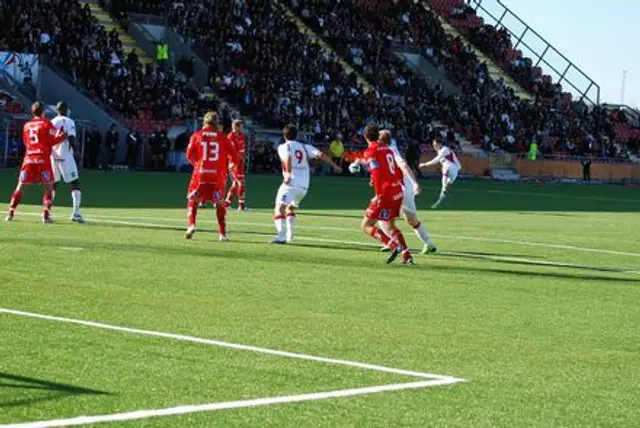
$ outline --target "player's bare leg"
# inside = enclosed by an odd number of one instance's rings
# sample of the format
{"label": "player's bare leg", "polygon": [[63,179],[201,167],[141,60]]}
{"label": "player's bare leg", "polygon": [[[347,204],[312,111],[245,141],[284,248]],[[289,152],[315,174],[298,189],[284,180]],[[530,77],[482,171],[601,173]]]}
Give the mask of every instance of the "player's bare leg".
{"label": "player's bare leg", "polygon": [[417,217],[416,213],[411,212],[403,210],[403,214],[408,224],[412,227],[415,234],[423,243],[423,247],[422,254],[436,253],[437,247],[433,244],[427,231],[424,225]]}
{"label": "player's bare leg", "polygon": [[43,205],[43,209],[42,218],[43,223],[48,224],[53,223],[51,216],[51,211],[53,203],[52,197],[53,195],[53,183],[46,183],[42,185],[44,185],[43,201],[42,200]]}
{"label": "player's bare leg", "polygon": [[10,201],[9,208],[6,218],[5,216],[5,221],[12,221],[15,215],[15,211],[20,203],[21,200],[24,193],[24,185],[22,182],[18,182],[17,186],[11,196]]}
{"label": "player's bare leg", "polygon": [[286,205],[279,204],[275,206],[274,218],[274,222],[277,234],[274,238],[272,238],[269,242],[273,244],[286,244],[286,226],[285,222],[286,218]]}
{"label": "player's bare leg", "polygon": [[391,231],[391,236],[392,242],[396,242],[397,244],[396,248],[392,248],[391,252],[396,254],[401,253],[402,259],[403,264],[410,265],[415,264],[412,256],[403,234],[397,227],[394,219],[390,219],[388,223]]}
{"label": "player's bare leg", "polygon": [[293,206],[288,206],[286,214],[286,224],[287,228],[286,235],[286,241],[288,244],[292,243],[294,236],[295,218],[296,220],[295,207]]}
{"label": "player's bare leg", "polygon": [[199,199],[196,195],[189,198],[187,206],[187,215],[188,227],[185,233],[185,239],[192,239],[196,231],[196,223],[198,207]]}
{"label": "player's bare leg", "polygon": [[222,242],[228,242],[229,240],[227,236],[226,221],[226,215],[227,209],[225,206],[225,202],[221,201],[215,203],[216,211],[216,215],[218,223],[219,239]]}
{"label": "player's bare leg", "polygon": [[[384,221],[378,221],[377,226],[381,231],[383,233],[388,237],[392,236],[391,235],[391,230],[390,230],[388,222]],[[383,245],[381,249],[381,252],[388,252],[392,249],[391,248],[388,243],[387,245]]]}

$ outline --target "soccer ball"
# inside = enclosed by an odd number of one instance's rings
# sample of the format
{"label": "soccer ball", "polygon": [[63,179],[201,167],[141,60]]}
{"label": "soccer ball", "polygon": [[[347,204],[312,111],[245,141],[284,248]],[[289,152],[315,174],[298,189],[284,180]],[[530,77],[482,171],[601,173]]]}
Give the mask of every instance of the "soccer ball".
{"label": "soccer ball", "polygon": [[356,162],[351,163],[348,168],[350,173],[353,174],[359,174],[361,170],[361,168],[360,163],[356,161]]}

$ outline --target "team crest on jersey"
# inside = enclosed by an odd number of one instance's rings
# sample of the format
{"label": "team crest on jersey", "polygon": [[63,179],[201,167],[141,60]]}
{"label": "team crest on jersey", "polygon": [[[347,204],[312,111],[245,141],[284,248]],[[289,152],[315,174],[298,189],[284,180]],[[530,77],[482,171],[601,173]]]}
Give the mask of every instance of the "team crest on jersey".
{"label": "team crest on jersey", "polygon": [[379,164],[374,160],[370,160],[369,163],[370,170],[371,169],[375,169],[379,168]]}

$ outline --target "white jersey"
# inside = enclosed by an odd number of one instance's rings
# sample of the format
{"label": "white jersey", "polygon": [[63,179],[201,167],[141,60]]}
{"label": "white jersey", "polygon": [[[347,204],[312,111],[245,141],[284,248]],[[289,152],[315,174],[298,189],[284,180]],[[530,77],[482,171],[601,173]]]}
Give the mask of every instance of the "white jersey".
{"label": "white jersey", "polygon": [[437,157],[433,160],[442,164],[443,171],[447,171],[451,169],[459,170],[462,167],[456,155],[453,150],[446,146],[442,146],[438,152]]}
{"label": "white jersey", "polygon": [[[399,151],[396,140],[392,138],[389,148],[393,151],[396,165],[398,165],[402,163],[406,163],[406,161]],[[413,193],[413,184],[411,181],[410,177],[400,171],[403,175],[403,184],[405,189],[410,189],[411,193]]]}
{"label": "white jersey", "polygon": [[[308,189],[310,181],[310,167],[309,160],[317,158],[321,156],[321,152],[311,145],[301,143],[297,141],[287,141],[278,147],[278,154],[283,165],[287,162],[287,159],[291,158],[291,173],[289,186],[304,189]],[[284,176],[284,167],[283,174]]]}
{"label": "white jersey", "polygon": [[[76,137],[76,128],[74,120],[68,117],[59,115],[51,121],[55,128],[62,131],[68,136]],[[67,138],[63,142],[53,147],[52,152],[52,158],[55,160],[64,160],[68,158],[73,158],[73,151]]]}

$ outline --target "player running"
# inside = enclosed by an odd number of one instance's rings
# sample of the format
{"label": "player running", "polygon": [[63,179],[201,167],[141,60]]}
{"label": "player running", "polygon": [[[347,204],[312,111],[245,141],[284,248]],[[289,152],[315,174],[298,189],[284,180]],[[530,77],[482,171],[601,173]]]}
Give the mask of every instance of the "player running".
{"label": "player running", "polygon": [[[396,171],[403,183],[403,195],[401,211],[406,221],[412,228],[415,234],[423,243],[422,255],[437,252],[436,246],[432,243],[424,225],[417,217],[417,210],[415,201],[415,197],[421,194],[421,189],[415,176],[408,164],[397,148],[397,143],[391,136],[391,131],[387,130],[382,130],[379,137],[381,143],[388,145],[393,152],[395,162],[398,167]],[[379,222],[380,226],[387,235],[390,236],[387,222]],[[382,251],[389,251],[391,247],[385,246]]]}
{"label": "player running", "polygon": [[293,124],[284,126],[283,135],[285,142],[278,147],[278,154],[282,162],[283,181],[276,195],[274,221],[277,234],[269,243],[284,244],[293,242],[295,221],[295,210],[307,194],[310,182],[310,159],[319,159],[332,166],[336,173],[340,174],[343,170],[326,155],[311,145],[301,143],[297,141],[298,135],[298,130]]}
{"label": "player running", "polygon": [[231,144],[219,127],[217,113],[213,112],[205,113],[203,128],[192,135],[186,153],[187,159],[193,167],[192,179],[189,185],[187,211],[188,227],[184,237],[191,240],[196,230],[196,220],[199,202],[203,200],[212,200],[216,208],[219,234],[219,239],[224,242],[228,241],[226,233],[226,209],[224,205],[224,197],[227,169],[227,162],[237,163],[238,159],[237,155]]}
{"label": "player running", "polygon": [[440,163],[442,164],[442,186],[439,198],[431,207],[433,209],[437,208],[443,201],[446,197],[457,178],[461,167],[460,163],[455,153],[448,147],[443,145],[441,141],[437,139],[435,139],[432,144],[438,155],[433,159],[425,163],[420,163],[419,168],[425,168]]}
{"label": "player running", "polygon": [[23,141],[25,148],[25,154],[17,186],[11,196],[8,213],[5,220],[12,221],[23,194],[25,185],[30,185],[42,183],[44,187],[42,219],[44,223],[52,223],[51,215],[53,184],[54,175],[51,163],[51,152],[53,147],[65,140],[67,136],[56,129],[49,120],[44,117],[45,107],[42,102],[36,102],[31,107],[32,119],[23,126]]}
{"label": "player running", "polygon": [[[361,226],[364,233],[371,236],[383,244],[390,246],[390,254],[386,263],[392,263],[401,253],[403,264],[414,264],[413,258],[409,250],[402,232],[396,226],[395,219],[399,216],[403,198],[402,180],[399,176],[393,150],[383,141],[379,141],[379,129],[377,125],[367,125],[364,130],[364,135],[369,147],[364,153],[365,160],[370,170],[371,179],[375,194],[371,200]],[[387,222],[390,233],[389,237],[375,225],[379,221]]]}
{"label": "player running", "polygon": [[228,209],[236,195],[238,199],[238,211],[246,211],[245,194],[246,185],[245,178],[246,152],[246,138],[243,129],[243,122],[240,120],[234,120],[232,124],[232,132],[228,133],[228,137],[238,155],[238,163],[229,165],[229,170],[232,182],[227,195],[225,204]]}
{"label": "player running", "polygon": [[81,195],[81,190],[77,165],[74,156],[74,152],[76,140],[76,128],[74,120],[68,117],[68,108],[65,102],[59,101],[56,107],[58,114],[51,122],[55,128],[64,133],[68,137],[64,141],[53,148],[51,159],[54,173],[54,188],[52,198],[52,202],[55,198],[58,184],[61,180],[71,185],[71,193],[73,205],[73,209],[71,220],[78,223],[85,223],[80,213]]}

